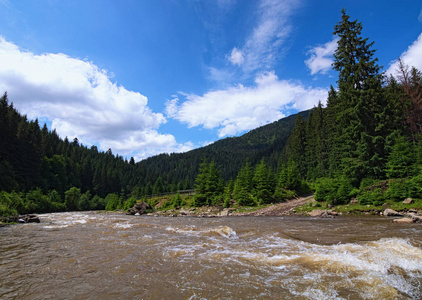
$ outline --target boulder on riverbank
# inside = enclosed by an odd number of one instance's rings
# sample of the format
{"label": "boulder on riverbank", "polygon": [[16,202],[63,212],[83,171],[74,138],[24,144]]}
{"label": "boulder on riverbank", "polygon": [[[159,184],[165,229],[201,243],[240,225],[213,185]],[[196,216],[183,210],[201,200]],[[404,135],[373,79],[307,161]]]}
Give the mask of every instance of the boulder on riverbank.
{"label": "boulder on riverbank", "polygon": [[151,210],[152,208],[149,204],[143,201],[139,201],[141,202],[136,203],[134,207],[133,207],[128,210],[128,214],[133,215],[139,215],[146,214],[147,212],[147,210]]}
{"label": "boulder on riverbank", "polygon": [[226,217],[230,215],[231,211],[231,209],[225,208],[219,213],[219,216],[223,216]]}
{"label": "boulder on riverbank", "polygon": [[333,218],[338,215],[338,213],[332,210],[325,210],[317,209],[310,212],[309,211],[309,215],[312,217],[327,218]]}
{"label": "boulder on riverbank", "polygon": [[387,209],[384,210],[383,215],[386,216],[402,216],[404,215],[392,209],[387,208]]}

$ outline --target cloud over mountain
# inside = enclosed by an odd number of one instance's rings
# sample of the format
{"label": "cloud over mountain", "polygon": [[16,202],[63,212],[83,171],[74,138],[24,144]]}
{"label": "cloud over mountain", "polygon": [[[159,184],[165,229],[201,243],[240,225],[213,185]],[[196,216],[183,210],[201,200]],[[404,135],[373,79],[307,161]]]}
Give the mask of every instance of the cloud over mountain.
{"label": "cloud over mountain", "polygon": [[218,128],[219,132],[219,137],[230,136],[277,120],[285,116],[283,111],[290,109],[303,110],[312,108],[318,101],[325,102],[327,97],[327,90],[322,88],[314,88],[306,87],[299,83],[279,79],[274,72],[265,72],[258,75],[255,79],[255,85],[250,87],[246,87],[240,84],[224,89],[210,91],[202,95],[189,94],[183,95],[186,99],[181,103],[177,97],[167,102],[167,108],[168,116],[187,124],[189,127],[202,126],[208,129]]}
{"label": "cloud over mountain", "polygon": [[0,91],[7,91],[10,99],[20,111],[31,118],[40,117],[48,119],[61,136],[71,138],[78,137],[79,141],[85,144],[91,144],[98,143],[103,151],[111,147],[114,153],[118,153],[122,155],[133,155],[139,158],[163,152],[187,149],[190,145],[178,145],[174,137],[169,134],[159,134],[157,130],[166,120],[163,114],[153,112],[148,106],[148,98],[138,92],[130,91],[112,81],[109,73],[99,68],[93,62],[70,57],[64,54],[58,54],[46,53],[39,55],[21,49],[12,43],[0,37]]}

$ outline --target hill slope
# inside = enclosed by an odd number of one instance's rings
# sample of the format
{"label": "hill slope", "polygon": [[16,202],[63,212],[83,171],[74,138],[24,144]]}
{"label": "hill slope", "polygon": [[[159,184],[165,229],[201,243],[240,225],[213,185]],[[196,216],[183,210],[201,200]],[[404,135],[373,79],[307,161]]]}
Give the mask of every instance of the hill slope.
{"label": "hill slope", "polygon": [[[214,161],[225,180],[233,179],[243,164],[248,161],[253,165],[264,158],[271,167],[276,168],[278,163],[278,159],[294,127],[295,120],[298,114],[295,114],[272,123],[253,130],[239,137],[226,138],[218,141],[210,145],[184,153],[162,154],[149,158],[138,163],[138,165],[143,171],[145,175],[144,178],[155,179],[160,176],[164,181],[168,183],[185,181],[185,187],[192,186],[196,177],[201,160],[205,157],[208,161]],[[298,113],[305,119],[309,116],[310,110]]]}

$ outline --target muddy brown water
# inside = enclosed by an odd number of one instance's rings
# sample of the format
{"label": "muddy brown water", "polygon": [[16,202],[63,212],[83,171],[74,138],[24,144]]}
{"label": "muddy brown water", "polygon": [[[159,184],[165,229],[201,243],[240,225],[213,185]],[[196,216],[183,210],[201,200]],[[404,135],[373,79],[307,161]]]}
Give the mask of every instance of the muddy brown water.
{"label": "muddy brown water", "polygon": [[320,219],[305,217],[243,217],[209,218],[180,217],[176,218],[116,215],[78,212],[40,215],[41,223],[9,226],[0,229],[0,299],[284,299],[422,299],[422,224],[394,224],[389,218],[373,217],[341,217],[334,219]]}

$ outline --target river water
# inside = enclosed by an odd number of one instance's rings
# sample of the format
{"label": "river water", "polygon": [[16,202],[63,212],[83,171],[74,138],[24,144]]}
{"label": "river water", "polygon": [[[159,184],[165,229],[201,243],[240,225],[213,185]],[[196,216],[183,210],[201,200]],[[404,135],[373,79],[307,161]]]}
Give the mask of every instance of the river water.
{"label": "river water", "polygon": [[166,217],[128,216],[127,215],[88,213],[61,213],[40,215],[41,223],[18,225],[0,228],[0,299],[227,299],[422,299],[422,224],[397,224],[386,218],[376,217],[341,217],[334,219],[320,219],[304,217],[232,217],[224,218]]}

